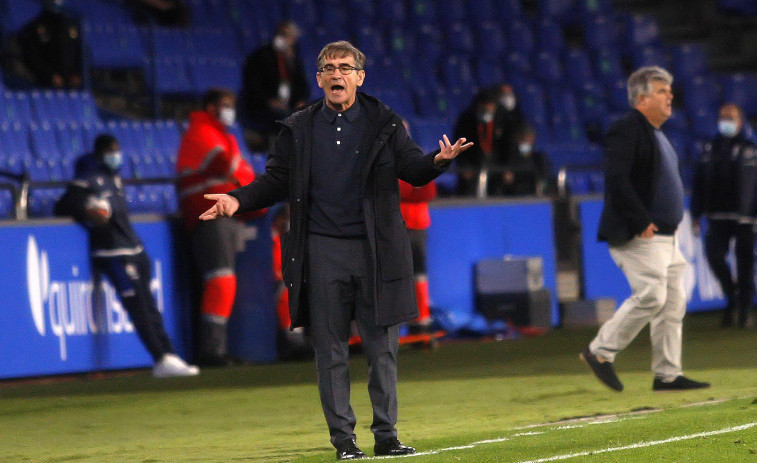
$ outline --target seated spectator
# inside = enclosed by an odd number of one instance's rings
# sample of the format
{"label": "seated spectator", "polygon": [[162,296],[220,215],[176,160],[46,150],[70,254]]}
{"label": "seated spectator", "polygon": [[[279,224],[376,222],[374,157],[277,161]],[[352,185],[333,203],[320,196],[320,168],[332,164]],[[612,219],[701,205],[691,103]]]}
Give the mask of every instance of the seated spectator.
{"label": "seated spectator", "polygon": [[162,26],[186,26],[190,24],[191,20],[191,11],[184,0],[129,0],[134,9],[136,20],[142,23],[156,23]]}
{"label": "seated spectator", "polygon": [[80,88],[82,84],[82,42],[79,22],[67,15],[62,8],[64,0],[45,0],[43,11],[22,28],[17,37],[23,63],[34,79],[37,86],[56,88]]}
{"label": "seated spectator", "polygon": [[551,191],[553,183],[551,176],[551,165],[546,155],[542,152],[534,150],[536,135],[534,130],[529,126],[524,126],[516,133],[517,152],[510,157],[504,177],[504,193],[508,195],[536,195],[541,196]]}
{"label": "seated spectator", "polygon": [[456,159],[459,173],[459,184],[458,193],[462,195],[474,195],[480,198],[503,194],[503,188],[505,168],[511,153],[503,119],[499,116],[504,113],[497,111],[498,103],[498,94],[490,89],[479,93],[474,99],[474,103],[461,114],[456,125],[454,139],[465,138],[474,145]]}
{"label": "seated spectator", "polygon": [[251,148],[268,150],[278,130],[275,121],[284,118],[296,109],[304,106],[309,98],[309,90],[302,60],[298,52],[297,43],[300,33],[296,23],[284,20],[278,27],[272,42],[254,51],[247,57],[243,71],[243,86],[241,98],[241,111],[244,125],[261,136],[259,141],[250,141]]}

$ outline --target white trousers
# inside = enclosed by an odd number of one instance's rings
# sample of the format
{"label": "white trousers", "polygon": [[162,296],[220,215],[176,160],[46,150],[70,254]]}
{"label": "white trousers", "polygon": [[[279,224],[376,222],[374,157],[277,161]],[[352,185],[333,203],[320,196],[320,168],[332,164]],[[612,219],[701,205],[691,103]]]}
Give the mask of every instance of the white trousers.
{"label": "white trousers", "polygon": [[649,323],[652,349],[652,371],[656,377],[669,381],[682,374],[681,358],[682,352],[682,323],[686,308],[684,277],[686,261],[679,249],[675,236],[657,235],[650,239],[637,237],[620,246],[610,246],[610,255],[626,276],[632,291],[631,296],[624,301],[610,320],[603,325],[589,347],[591,352],[613,362],[617,354],[626,348],[648,322]]}

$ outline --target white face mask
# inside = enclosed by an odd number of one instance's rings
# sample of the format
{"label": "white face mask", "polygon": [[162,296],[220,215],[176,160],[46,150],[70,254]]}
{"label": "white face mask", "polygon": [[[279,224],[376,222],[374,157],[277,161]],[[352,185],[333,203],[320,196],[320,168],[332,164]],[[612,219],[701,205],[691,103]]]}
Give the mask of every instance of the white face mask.
{"label": "white face mask", "polygon": [[487,124],[493,121],[494,117],[494,113],[492,112],[483,112],[478,114],[478,117],[480,121]]}
{"label": "white face mask", "polygon": [[730,138],[736,136],[738,132],[738,128],[736,122],[732,120],[718,120],[718,127],[720,134],[726,137]]}
{"label": "white face mask", "polygon": [[222,107],[219,112],[219,119],[222,124],[228,127],[232,126],[235,123],[236,113],[234,108]]}
{"label": "white face mask", "polygon": [[121,151],[113,151],[104,153],[103,158],[103,162],[111,171],[115,172],[119,170],[122,164],[122,155]]}
{"label": "white face mask", "polygon": [[520,154],[526,156],[526,155],[530,155],[532,150],[532,145],[529,143],[519,143],[518,147]]}
{"label": "white face mask", "polygon": [[500,103],[503,107],[509,111],[511,111],[515,108],[517,101],[515,96],[511,94],[503,95],[500,99]]}
{"label": "white face mask", "polygon": [[284,37],[280,35],[276,35],[273,40],[272,44],[274,49],[278,51],[283,51],[287,49],[287,41]]}

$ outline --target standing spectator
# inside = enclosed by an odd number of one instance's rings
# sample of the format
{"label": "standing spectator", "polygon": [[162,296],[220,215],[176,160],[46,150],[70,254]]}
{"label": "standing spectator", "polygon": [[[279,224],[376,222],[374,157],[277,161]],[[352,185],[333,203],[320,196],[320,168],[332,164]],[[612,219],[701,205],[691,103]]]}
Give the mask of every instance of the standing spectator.
{"label": "standing spectator", "polygon": [[82,84],[82,42],[80,24],[63,11],[63,0],[45,0],[43,11],[29,23],[23,27],[19,33],[18,40],[24,64],[36,80],[36,84],[43,87],[60,88],[80,88]]}
{"label": "standing spectator", "polygon": [[178,193],[183,220],[190,237],[193,258],[203,282],[202,298],[200,308],[201,317],[198,344],[199,363],[210,366],[223,366],[231,363],[227,353],[227,323],[233,307],[237,283],[235,270],[236,254],[244,248],[243,222],[234,218],[224,218],[211,222],[201,221],[197,218],[211,203],[202,197],[208,193],[224,193],[250,182],[255,178],[252,167],[243,159],[236,139],[227,129],[235,120],[235,96],[230,90],[215,88],[208,90],[203,99],[203,110],[194,112],[190,116],[190,124],[182,139],[177,159]]}
{"label": "standing spectator", "polygon": [[526,123],[521,107],[512,85],[504,83],[495,87],[494,90],[498,98],[498,105],[496,118],[499,122],[502,132],[503,143],[508,153],[513,153],[517,152],[517,134]]}
{"label": "standing spectator", "polygon": [[293,110],[303,107],[309,99],[309,89],[306,79],[303,63],[298,50],[297,43],[300,33],[296,24],[291,21],[285,21],[278,25],[272,42],[256,50],[247,57],[243,72],[242,109],[243,115],[248,123],[263,136],[264,149],[269,149],[278,130],[275,122],[289,115]]}
{"label": "standing spectator", "polygon": [[508,195],[536,195],[541,196],[548,192],[551,184],[551,164],[545,153],[534,150],[536,136],[534,129],[524,124],[518,132],[515,138],[517,146],[517,151],[509,160],[504,179],[504,192]]}
{"label": "standing spectator", "polygon": [[457,159],[457,167],[459,171],[459,183],[458,192],[462,195],[474,195],[480,198],[502,194],[505,177],[505,169],[510,153],[507,137],[503,129],[502,119],[496,117],[498,112],[498,94],[488,89],[477,94],[472,105],[460,115],[455,128],[455,137],[470,140],[474,143],[473,147]]}
{"label": "standing spectator", "polygon": [[118,142],[114,136],[103,134],[96,138],[93,153],[81,157],[76,164],[74,179],[56,205],[55,214],[71,216],[87,229],[95,281],[100,281],[100,275],[106,276],[116,290],[142,342],[154,360],[153,376],[161,378],[199,375],[199,368],[186,363],[174,353],[172,344],[164,328],[162,318],[150,288],[151,271],[149,258],[140,239],[133,229],[128,217],[126,200],[121,180],[118,174],[122,160]]}
{"label": "standing spectator", "polygon": [[629,77],[627,84],[628,97],[632,110],[611,125],[606,138],[605,185],[605,200],[599,226],[598,239],[608,242],[610,255],[625,275],[632,290],[631,296],[623,302],[610,320],[603,324],[595,338],[581,354],[599,380],[615,391],[624,389],[614,370],[613,363],[617,354],[625,349],[645,325],[649,324],[652,349],[653,390],[684,390],[710,387],[708,383],[694,381],[684,376],[681,365],[683,320],[686,310],[684,279],[686,261],[679,249],[675,233],[684,213],[684,191],[675,150],[660,128],[672,114],[672,75],[658,66],[640,68]]}
{"label": "standing spectator", "polygon": [[314,345],[321,402],[338,460],[362,458],[366,455],[356,446],[354,428],[357,421],[350,405],[350,382],[348,362],[348,348],[351,320],[355,319],[359,328],[369,372],[368,388],[373,410],[371,430],[374,434],[376,455],[408,455],[416,451],[397,440],[397,380],[398,324],[418,317],[415,300],[409,239],[399,211],[400,200],[398,178],[417,186],[426,184],[440,174],[455,157],[470,146],[463,139],[451,144],[445,135],[438,151],[425,155],[409,137],[400,117],[376,99],[357,91],[365,79],[365,55],[347,41],[327,44],[319,54],[317,79],[325,98],[285,119],[263,175],[251,184],[226,194],[206,195],[217,203],[200,217],[205,221],[271,205],[280,200],[289,199],[291,226],[283,259],[283,276],[289,292],[291,322],[294,326],[309,325]]}
{"label": "standing spectator", "polygon": [[[736,315],[739,327],[746,327],[752,324],[751,314],[754,295],[754,251],[755,237],[753,228],[757,217],[757,146],[745,137],[742,109],[734,104],[726,104],[720,108],[718,125],[719,133],[711,143],[707,144],[697,164],[692,193],[691,211],[696,232],[699,232],[699,220],[702,215],[706,216],[708,225],[705,243],[708,262],[719,281],[728,301],[723,314],[722,324],[725,328],[732,326]],[[726,259],[731,238],[735,238],[735,251],[737,266],[737,279],[735,283]]]}
{"label": "standing spectator", "polygon": [[431,224],[428,203],[436,197],[437,191],[436,185],[433,181],[423,186],[416,187],[400,179],[400,202],[401,213],[406,225],[411,247],[416,298],[419,314],[417,318],[410,324],[411,331],[423,333],[427,333],[433,320],[430,311],[430,300],[426,261],[426,254],[427,230]]}

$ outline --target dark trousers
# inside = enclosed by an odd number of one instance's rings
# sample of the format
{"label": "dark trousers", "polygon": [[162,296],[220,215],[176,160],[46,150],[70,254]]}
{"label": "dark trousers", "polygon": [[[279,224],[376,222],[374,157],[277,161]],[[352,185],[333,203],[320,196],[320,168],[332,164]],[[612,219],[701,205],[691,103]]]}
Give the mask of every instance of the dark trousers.
{"label": "dark trousers", "polygon": [[[709,219],[705,241],[706,253],[709,264],[720,283],[722,288],[729,300],[728,311],[733,310],[734,306],[738,304],[742,311],[748,311],[751,307],[754,294],[754,254],[755,236],[752,224],[740,224],[734,220],[715,220]],[[735,237],[735,252],[737,272],[737,278],[735,283],[726,259],[729,249],[730,240]],[[734,298],[738,289],[738,301]]]}
{"label": "dark trousers", "polygon": [[377,441],[397,436],[395,425],[397,420],[397,376],[398,326],[382,327],[377,325],[374,306],[374,290],[368,241],[364,239],[343,239],[310,234],[308,238],[308,279],[311,333],[316,359],[319,392],[332,443],[336,446],[345,439],[355,438],[354,430],[356,418],[350,404],[349,343],[351,319],[355,319],[362,339],[362,346],[367,358],[369,379],[368,388],[373,410],[373,420],[371,429]]}
{"label": "dark trousers", "polygon": [[133,256],[96,257],[92,259],[95,272],[106,276],[118,293],[122,304],[126,310],[137,333],[143,344],[155,361],[159,360],[164,354],[173,352],[173,346],[164,328],[162,316],[158,310],[157,305],[150,289],[151,268],[147,253],[143,252]]}

